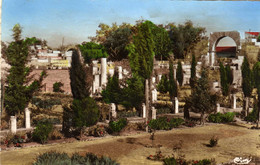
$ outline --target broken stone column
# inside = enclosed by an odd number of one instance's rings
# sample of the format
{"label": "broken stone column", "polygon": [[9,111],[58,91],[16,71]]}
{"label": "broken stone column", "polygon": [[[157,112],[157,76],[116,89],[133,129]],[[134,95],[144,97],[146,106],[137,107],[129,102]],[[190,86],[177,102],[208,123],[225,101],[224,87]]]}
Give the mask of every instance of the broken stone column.
{"label": "broken stone column", "polygon": [[179,113],[178,106],[179,108],[179,102],[177,97],[175,97],[175,114]]}
{"label": "broken stone column", "polygon": [[155,89],[153,90],[152,91],[152,102],[153,104],[156,100],[156,95],[157,91]]}
{"label": "broken stone column", "polygon": [[162,75],[158,75],[158,78],[159,82],[160,82]]}
{"label": "broken stone column", "polygon": [[11,130],[10,129],[11,133],[15,134],[17,130],[17,125],[16,116],[12,116],[10,117],[11,127],[10,126]]}
{"label": "broken stone column", "polygon": [[101,86],[104,86],[102,85],[106,86],[107,80],[107,59],[105,58],[101,58]]}
{"label": "broken stone column", "polygon": [[25,125],[26,129],[31,128],[30,117],[30,111],[27,107],[25,110]]}
{"label": "broken stone column", "polygon": [[113,103],[111,103],[111,110],[112,118],[116,118],[117,117],[116,108],[115,104]]}
{"label": "broken stone column", "polygon": [[93,85],[92,90],[93,90],[93,94],[97,92],[99,87],[99,82],[100,84],[99,79],[100,79],[99,76],[100,78],[99,74],[95,74],[97,75],[94,75]]}
{"label": "broken stone column", "polygon": [[220,113],[220,104],[218,103],[216,107],[217,114],[219,111]]}
{"label": "broken stone column", "polygon": [[143,118],[146,118],[146,106],[144,102],[142,105],[143,114]]}
{"label": "broken stone column", "polygon": [[156,119],[156,111],[155,107],[152,107],[152,119]]}
{"label": "broken stone column", "polygon": [[177,72],[175,66],[173,72],[174,72],[173,75],[174,73],[174,78],[176,81],[176,74]]}
{"label": "broken stone column", "polygon": [[232,107],[234,109],[238,108],[236,106],[236,94],[233,94],[232,96],[233,98],[232,97],[233,102]]}
{"label": "broken stone column", "polygon": [[210,61],[210,66],[213,66],[215,62],[215,52],[211,52]]}
{"label": "broken stone column", "polygon": [[122,66],[119,66],[117,67],[118,71],[118,78],[119,80],[123,78],[122,73]]}
{"label": "broken stone column", "polygon": [[154,77],[152,77],[152,83],[155,83],[156,82],[156,78]]}

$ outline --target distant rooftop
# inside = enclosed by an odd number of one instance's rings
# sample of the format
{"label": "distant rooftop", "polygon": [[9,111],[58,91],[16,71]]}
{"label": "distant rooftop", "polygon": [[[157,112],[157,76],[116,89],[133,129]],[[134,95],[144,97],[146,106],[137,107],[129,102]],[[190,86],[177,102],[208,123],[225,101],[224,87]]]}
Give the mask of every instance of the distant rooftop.
{"label": "distant rooftop", "polygon": [[258,36],[260,32],[244,32],[251,35]]}

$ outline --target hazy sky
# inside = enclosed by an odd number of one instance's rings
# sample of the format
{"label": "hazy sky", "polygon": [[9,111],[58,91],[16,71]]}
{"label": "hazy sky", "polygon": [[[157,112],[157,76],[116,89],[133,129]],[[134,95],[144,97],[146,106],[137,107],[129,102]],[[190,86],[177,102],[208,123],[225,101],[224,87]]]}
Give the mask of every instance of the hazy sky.
{"label": "hazy sky", "polygon": [[50,46],[61,46],[62,38],[65,37],[65,44],[72,43],[81,43],[88,40],[88,36],[95,36],[99,23],[105,23],[111,25],[114,21],[118,24],[125,22],[135,24],[135,20],[146,19],[150,20],[156,24],[165,24],[171,22],[178,24],[190,19],[196,25],[206,27],[207,33],[215,31],[227,31],[236,30],[240,32],[243,38],[245,30],[260,31],[260,2],[254,1],[182,1],[160,0],[2,0],[2,39],[5,41],[11,41],[11,29],[18,22],[23,28],[23,37],[33,37],[33,36],[47,40]]}

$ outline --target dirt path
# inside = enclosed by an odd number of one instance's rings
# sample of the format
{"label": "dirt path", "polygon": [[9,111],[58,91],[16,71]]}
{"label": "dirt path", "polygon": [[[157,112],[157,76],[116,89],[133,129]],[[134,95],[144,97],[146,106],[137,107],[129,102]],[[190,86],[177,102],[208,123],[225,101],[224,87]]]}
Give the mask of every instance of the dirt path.
{"label": "dirt path", "polygon": [[[154,143],[156,145],[162,145],[161,150],[164,155],[171,155],[173,145],[177,144],[180,140],[184,141],[181,153],[185,155],[186,159],[193,160],[208,158],[216,158],[217,163],[228,162],[238,156],[247,156],[252,155],[260,157],[260,130],[252,130],[242,126],[225,125],[220,124],[218,125],[213,125],[191,128],[175,129],[171,131],[160,131],[156,132]],[[150,134],[143,133],[145,134],[120,137],[111,137],[92,141],[67,143],[61,144],[50,145],[32,148],[26,148],[10,151],[4,151],[0,153],[2,165],[21,164],[30,164],[36,157],[40,153],[53,150],[61,152],[66,152],[70,154],[77,152],[83,155],[87,152],[92,152],[98,155],[105,155],[117,160],[121,165],[156,164],[163,164],[160,162],[156,162],[145,159],[151,154],[155,154],[157,148],[148,148],[147,145],[151,145]],[[213,148],[210,148],[206,146],[209,142],[209,140],[213,135],[217,135],[219,138],[219,142],[217,146]]]}

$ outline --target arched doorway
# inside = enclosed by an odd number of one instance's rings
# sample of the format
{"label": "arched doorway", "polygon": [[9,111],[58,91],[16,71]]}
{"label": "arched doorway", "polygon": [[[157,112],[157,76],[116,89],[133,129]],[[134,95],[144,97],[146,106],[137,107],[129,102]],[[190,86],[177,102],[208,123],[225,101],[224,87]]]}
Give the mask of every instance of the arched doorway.
{"label": "arched doorway", "polygon": [[[221,50],[225,52],[224,55],[228,55],[231,57],[236,57],[240,47],[240,33],[236,31],[228,31],[226,32],[213,32],[210,34],[209,43],[209,47],[210,61],[210,65],[212,66],[214,65],[217,51]],[[232,39],[234,43],[231,44],[235,46],[230,46],[229,46],[225,48],[217,48],[218,45],[222,39],[227,39],[232,41]],[[230,50],[231,52],[231,53],[229,52]],[[235,42],[235,45],[234,44]],[[223,57],[223,54],[222,55]]]}
{"label": "arched doorway", "polygon": [[237,50],[237,46],[234,40],[231,38],[227,36],[226,37],[220,38],[216,43],[214,48],[216,53],[216,57],[220,57],[221,59],[221,57],[232,58],[236,57]]}

